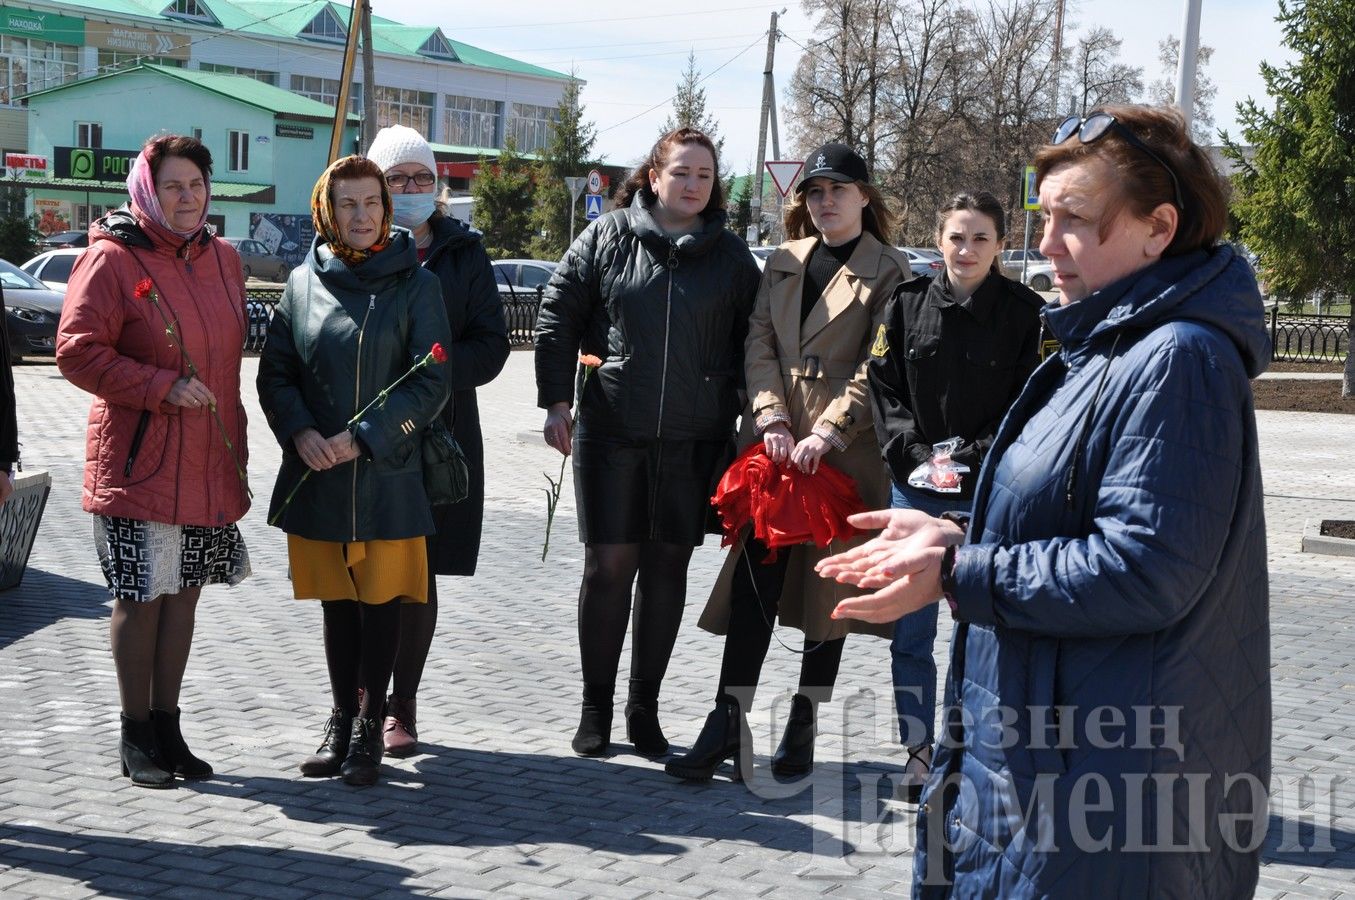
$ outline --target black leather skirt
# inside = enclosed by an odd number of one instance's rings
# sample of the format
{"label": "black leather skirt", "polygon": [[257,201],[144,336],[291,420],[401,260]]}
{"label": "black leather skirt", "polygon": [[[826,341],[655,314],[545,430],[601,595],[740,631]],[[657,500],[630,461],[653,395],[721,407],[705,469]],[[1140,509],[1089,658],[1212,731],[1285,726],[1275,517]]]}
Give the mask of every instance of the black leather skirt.
{"label": "black leather skirt", "polygon": [[733,441],[673,440],[637,440],[598,435],[576,434],[572,456],[580,541],[593,544],[653,541],[699,546],[716,519],[709,501],[722,473],[732,459]]}

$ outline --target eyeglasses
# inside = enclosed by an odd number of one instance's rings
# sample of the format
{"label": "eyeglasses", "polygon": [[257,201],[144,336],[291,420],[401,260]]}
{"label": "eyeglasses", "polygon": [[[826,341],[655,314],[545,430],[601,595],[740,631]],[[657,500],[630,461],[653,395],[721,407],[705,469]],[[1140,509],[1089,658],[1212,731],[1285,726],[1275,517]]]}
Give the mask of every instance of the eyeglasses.
{"label": "eyeglasses", "polygon": [[1118,122],[1112,114],[1102,112],[1094,114],[1084,119],[1076,115],[1069,116],[1059,125],[1051,141],[1056,145],[1064,143],[1075,134],[1083,145],[1094,143],[1111,130],[1131,145],[1153,159],[1165,169],[1172,181],[1177,210],[1184,211],[1183,195],[1177,174],[1164,158],[1152,149],[1126,126]]}
{"label": "eyeglasses", "polygon": [[402,173],[392,173],[385,176],[385,180],[388,186],[395,189],[403,189],[411,180],[417,185],[423,187],[429,186],[435,183],[437,177],[430,172],[424,171],[412,176]]}

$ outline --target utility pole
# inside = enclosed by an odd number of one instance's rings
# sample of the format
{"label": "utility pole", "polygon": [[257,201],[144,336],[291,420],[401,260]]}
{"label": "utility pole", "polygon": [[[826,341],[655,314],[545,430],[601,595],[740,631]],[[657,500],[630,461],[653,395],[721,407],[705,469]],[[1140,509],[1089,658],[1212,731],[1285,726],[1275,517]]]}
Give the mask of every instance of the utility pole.
{"label": "utility pole", "polygon": [[374,65],[374,54],[372,45],[371,8],[369,0],[362,0],[362,21],[363,71],[363,132],[360,143],[362,153],[366,153],[373,142],[378,128],[376,113]]}
{"label": "utility pole", "polygon": [[[750,245],[756,244],[760,233],[763,175],[766,159],[766,143],[769,120],[775,123],[775,103],[773,73],[775,46],[778,34],[777,23],[777,12],[771,13],[765,67],[756,164],[752,176],[750,203],[750,224],[745,238]],[[774,149],[779,157],[779,138],[774,134]]]}
{"label": "utility pole", "polygon": [[1053,117],[1057,123],[1062,114],[1059,109],[1062,74],[1061,68],[1064,27],[1065,4],[1066,0],[1058,0],[1053,51],[1054,83],[1052,109]]}
{"label": "utility pole", "polygon": [[358,36],[358,28],[353,27],[358,21],[360,15],[359,0],[353,0],[348,32],[339,81],[339,87],[329,151],[329,164],[340,158],[343,138],[346,129],[347,111]]}
{"label": "utility pole", "polygon": [[1201,10],[1201,0],[1185,0],[1185,8],[1183,24],[1183,32],[1178,60],[1176,102],[1185,119],[1185,123],[1188,135],[1192,127],[1196,70],[1199,42],[1199,33]]}

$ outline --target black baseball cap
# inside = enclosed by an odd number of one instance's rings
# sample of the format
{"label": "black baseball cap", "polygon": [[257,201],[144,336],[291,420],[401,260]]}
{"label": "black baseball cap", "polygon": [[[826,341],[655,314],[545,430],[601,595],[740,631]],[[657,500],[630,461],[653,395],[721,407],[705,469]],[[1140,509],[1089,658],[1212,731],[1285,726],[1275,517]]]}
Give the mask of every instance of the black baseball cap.
{"label": "black baseball cap", "polygon": [[869,183],[870,175],[865,161],[847,145],[836,142],[830,142],[819,147],[806,158],[802,172],[801,178],[796,187],[796,193],[803,192],[806,182],[812,178],[821,177],[840,182],[853,182],[857,181]]}

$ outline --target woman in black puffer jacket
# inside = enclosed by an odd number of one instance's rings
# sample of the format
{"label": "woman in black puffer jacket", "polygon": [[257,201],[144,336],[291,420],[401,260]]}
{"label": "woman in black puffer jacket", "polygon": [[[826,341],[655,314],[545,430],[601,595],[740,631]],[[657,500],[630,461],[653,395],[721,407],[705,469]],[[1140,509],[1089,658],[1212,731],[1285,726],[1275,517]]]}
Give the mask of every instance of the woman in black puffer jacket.
{"label": "woman in black puffer jacket", "polygon": [[[657,719],[657,697],[682,618],[687,567],[693,548],[702,543],[711,494],[728,455],[739,405],[744,343],[758,280],[756,264],[742,241],[726,229],[716,147],[704,133],[684,127],[663,136],[617,194],[616,209],[591,224],[568,250],[545,292],[536,337],[538,404],[547,411],[545,441],[566,455],[572,452],[580,536],[585,545],[585,567],[579,602],[579,628],[584,686],[582,717],[571,746],[581,756],[603,755],[609,745],[614,686],[635,584],[634,639],[626,718],[628,738],[643,755],[659,756],[669,748]],[[603,363],[585,380],[576,424],[571,415],[580,352],[599,356]]]}

